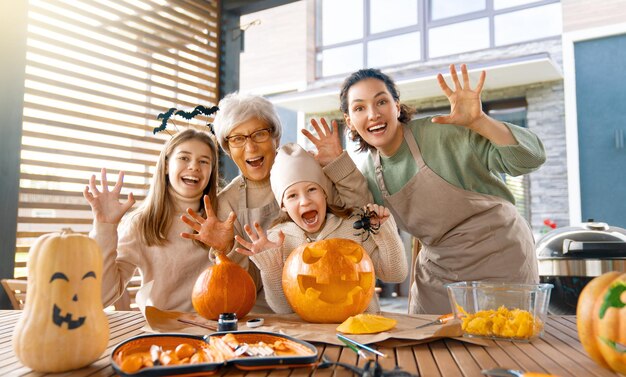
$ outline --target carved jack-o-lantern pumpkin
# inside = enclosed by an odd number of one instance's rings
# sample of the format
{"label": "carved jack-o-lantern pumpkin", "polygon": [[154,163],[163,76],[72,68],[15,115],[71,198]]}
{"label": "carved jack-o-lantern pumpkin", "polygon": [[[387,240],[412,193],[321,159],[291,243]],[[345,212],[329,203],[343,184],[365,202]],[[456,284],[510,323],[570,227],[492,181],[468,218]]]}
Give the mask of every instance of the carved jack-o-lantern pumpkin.
{"label": "carved jack-o-lantern pumpkin", "polygon": [[62,372],[86,366],[99,358],[107,347],[109,335],[108,321],[103,309],[101,298],[102,258],[100,250],[96,242],[86,236],[63,230],[62,234],[56,233],[46,234],[37,239],[29,251],[27,295],[23,312],[13,334],[13,345],[16,355],[23,364],[37,371],[44,372]]}
{"label": "carved jack-o-lantern pumpkin", "polygon": [[372,261],[362,246],[352,240],[335,238],[305,244],[295,249],[286,260],[283,271],[282,284],[285,295],[293,310],[304,320],[317,323],[339,323],[351,316],[362,313],[367,307],[374,293],[375,283],[375,275]]}

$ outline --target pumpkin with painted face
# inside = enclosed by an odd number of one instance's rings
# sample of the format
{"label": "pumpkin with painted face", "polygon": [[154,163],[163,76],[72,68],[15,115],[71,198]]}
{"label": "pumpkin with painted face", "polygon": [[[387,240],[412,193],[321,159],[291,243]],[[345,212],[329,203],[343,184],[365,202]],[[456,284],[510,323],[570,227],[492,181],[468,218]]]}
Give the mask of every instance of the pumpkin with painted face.
{"label": "pumpkin with painted face", "polygon": [[611,271],[595,278],[586,285],[580,295],[577,306],[577,326],[580,340],[584,348],[593,360],[600,365],[606,368],[622,374],[626,374],[626,273],[617,271]]}
{"label": "pumpkin with painted face", "polygon": [[109,336],[108,320],[104,313],[101,299],[102,257],[101,252],[96,242],[86,236],[65,230],[61,233],[53,233],[44,235],[37,239],[29,251],[27,296],[23,312],[13,334],[13,348],[19,360],[26,366],[38,372],[62,372],[86,366],[99,358],[106,349]]}
{"label": "pumpkin with painted face", "polygon": [[309,322],[320,323],[339,323],[354,315],[362,313],[368,306],[374,294],[375,278],[373,263],[363,247],[352,240],[335,238],[305,244],[295,249],[289,256],[285,262],[282,279],[282,287],[288,301],[293,310],[303,319]]}

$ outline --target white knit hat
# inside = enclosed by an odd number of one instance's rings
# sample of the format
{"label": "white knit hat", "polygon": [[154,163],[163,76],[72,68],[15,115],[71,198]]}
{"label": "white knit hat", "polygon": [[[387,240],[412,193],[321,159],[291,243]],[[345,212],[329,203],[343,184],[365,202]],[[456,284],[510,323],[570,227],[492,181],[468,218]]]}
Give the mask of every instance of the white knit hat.
{"label": "white knit hat", "polygon": [[295,143],[289,143],[284,145],[278,150],[270,175],[271,188],[278,203],[282,206],[283,195],[287,188],[296,183],[301,182],[313,182],[319,184],[323,189],[327,197],[330,190],[330,181],[325,174],[317,161],[306,151],[299,145]]}

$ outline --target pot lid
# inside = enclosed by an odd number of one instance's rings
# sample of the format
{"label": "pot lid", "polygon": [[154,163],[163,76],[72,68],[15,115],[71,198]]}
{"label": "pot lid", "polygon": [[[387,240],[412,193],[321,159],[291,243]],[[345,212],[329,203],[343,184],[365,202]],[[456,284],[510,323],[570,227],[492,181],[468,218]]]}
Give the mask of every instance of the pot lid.
{"label": "pot lid", "polygon": [[565,227],[556,229],[547,233],[536,242],[536,249],[539,258],[626,258],[626,229],[610,226],[607,223],[590,221],[575,226]]}

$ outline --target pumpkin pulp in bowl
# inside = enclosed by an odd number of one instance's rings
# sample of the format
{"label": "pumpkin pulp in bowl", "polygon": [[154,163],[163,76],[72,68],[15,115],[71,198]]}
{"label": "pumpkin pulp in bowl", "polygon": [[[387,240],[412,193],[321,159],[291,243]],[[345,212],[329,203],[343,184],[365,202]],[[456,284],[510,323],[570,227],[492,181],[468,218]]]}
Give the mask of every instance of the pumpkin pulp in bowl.
{"label": "pumpkin pulp in bowl", "polygon": [[477,282],[459,282],[446,285],[453,312],[456,318],[462,319],[463,336],[520,341],[530,341],[542,335],[552,286],[551,284],[520,284]]}

